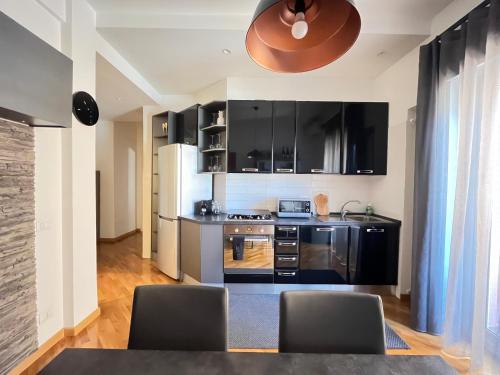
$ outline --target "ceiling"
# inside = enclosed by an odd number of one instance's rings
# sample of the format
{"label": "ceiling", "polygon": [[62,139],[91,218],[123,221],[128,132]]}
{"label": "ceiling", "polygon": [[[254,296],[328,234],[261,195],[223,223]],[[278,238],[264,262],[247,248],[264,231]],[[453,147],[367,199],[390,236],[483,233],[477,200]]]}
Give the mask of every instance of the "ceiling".
{"label": "ceiling", "polygon": [[121,73],[110,63],[97,53],[96,62],[96,100],[99,106],[100,117],[105,120],[128,121],[142,121],[142,113],[140,109],[144,105],[156,104],[155,102]]}
{"label": "ceiling", "polygon": [[[259,0],[88,0],[96,10],[98,32],[161,94],[191,94],[219,80],[232,76],[258,77],[277,75],[258,66],[248,57],[245,46],[245,34]],[[454,0],[359,0],[355,2],[362,18],[362,30],[358,41],[348,53],[336,62],[316,71],[300,74],[308,76],[372,78],[377,76],[422,42],[429,35],[432,17]],[[229,49],[232,53],[228,55],[222,53],[222,49]]]}

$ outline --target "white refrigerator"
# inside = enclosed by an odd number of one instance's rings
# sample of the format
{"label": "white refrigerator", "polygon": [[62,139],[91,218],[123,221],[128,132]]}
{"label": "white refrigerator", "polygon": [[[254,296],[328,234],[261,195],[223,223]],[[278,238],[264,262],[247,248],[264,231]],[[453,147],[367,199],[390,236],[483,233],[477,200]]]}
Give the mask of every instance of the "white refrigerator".
{"label": "white refrigerator", "polygon": [[159,269],[172,278],[180,279],[180,223],[177,217],[194,213],[194,206],[196,201],[212,199],[212,176],[208,174],[198,174],[197,167],[197,155],[198,151],[196,146],[180,144],[171,144],[158,148],[158,213],[159,217],[158,224],[158,245],[157,264]]}

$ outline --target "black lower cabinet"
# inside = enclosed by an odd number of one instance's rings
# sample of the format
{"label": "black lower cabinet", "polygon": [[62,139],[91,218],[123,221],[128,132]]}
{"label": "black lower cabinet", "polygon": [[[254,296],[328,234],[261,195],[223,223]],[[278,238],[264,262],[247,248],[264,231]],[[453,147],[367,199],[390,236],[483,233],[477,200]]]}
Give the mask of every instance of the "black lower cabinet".
{"label": "black lower cabinet", "polygon": [[355,285],[397,285],[398,279],[399,230],[399,226],[395,225],[375,225],[366,227],[360,226],[351,226],[351,237],[349,253],[349,283]]}
{"label": "black lower cabinet", "polygon": [[299,277],[299,271],[297,270],[275,270],[274,277],[274,283],[279,284],[296,284],[300,282]]}
{"label": "black lower cabinet", "polygon": [[299,251],[300,255],[299,278],[300,283],[309,284],[345,284],[348,280],[347,257],[348,253],[349,227],[345,226],[302,226],[300,229],[300,244]]}

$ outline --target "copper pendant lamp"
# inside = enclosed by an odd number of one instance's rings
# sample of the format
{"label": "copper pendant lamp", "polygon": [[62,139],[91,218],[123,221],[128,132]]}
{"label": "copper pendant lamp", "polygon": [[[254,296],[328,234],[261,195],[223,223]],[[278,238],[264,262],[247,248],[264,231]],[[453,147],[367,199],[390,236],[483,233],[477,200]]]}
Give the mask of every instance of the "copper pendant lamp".
{"label": "copper pendant lamp", "polygon": [[360,16],[353,4],[352,0],[261,0],[257,7],[253,19],[246,36],[246,45],[248,53],[255,62],[265,68],[273,71],[294,73],[310,71],[326,65],[338,59],[350,49],[359,36],[361,24]]}

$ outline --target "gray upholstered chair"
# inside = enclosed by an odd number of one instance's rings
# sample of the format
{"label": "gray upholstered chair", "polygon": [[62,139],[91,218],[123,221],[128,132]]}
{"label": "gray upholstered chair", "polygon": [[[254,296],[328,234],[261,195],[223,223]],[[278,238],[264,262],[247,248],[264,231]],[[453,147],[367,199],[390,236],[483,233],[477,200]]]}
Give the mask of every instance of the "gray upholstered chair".
{"label": "gray upholstered chair", "polygon": [[178,350],[223,351],[227,350],[227,315],[228,297],[226,288],[202,286],[172,285],[152,285],[136,287],[134,294],[128,349],[161,350]]}
{"label": "gray upholstered chair", "polygon": [[292,291],[280,293],[279,352],[308,353],[370,354],[385,354],[385,340],[384,319],[382,302],[380,296],[358,293],[348,293],[324,291]]}

